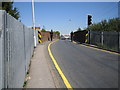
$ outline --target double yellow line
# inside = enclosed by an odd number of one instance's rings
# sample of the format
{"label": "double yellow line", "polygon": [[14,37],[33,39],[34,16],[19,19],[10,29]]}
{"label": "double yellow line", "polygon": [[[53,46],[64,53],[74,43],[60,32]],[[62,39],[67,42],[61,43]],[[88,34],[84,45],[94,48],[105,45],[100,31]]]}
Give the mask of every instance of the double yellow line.
{"label": "double yellow line", "polygon": [[73,90],[72,86],[70,84],[62,71],[54,57],[52,53],[50,48],[53,43],[57,41],[59,40],[57,40],[53,42],[51,42],[48,46],[48,51],[51,58],[58,72],[62,78],[64,83],[68,89],[69,90]]}

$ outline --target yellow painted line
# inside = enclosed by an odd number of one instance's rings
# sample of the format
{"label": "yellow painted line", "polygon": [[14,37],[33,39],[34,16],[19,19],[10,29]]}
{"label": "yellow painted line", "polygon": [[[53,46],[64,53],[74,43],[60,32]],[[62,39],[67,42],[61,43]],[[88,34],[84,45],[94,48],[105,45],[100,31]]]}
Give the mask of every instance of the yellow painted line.
{"label": "yellow painted line", "polygon": [[[120,53],[113,52],[101,49],[88,46],[81,44],[80,45],[82,46],[93,49],[101,51],[110,53],[118,55],[120,55]],[[76,44],[76,42],[74,41],[72,42]]]}
{"label": "yellow painted line", "polygon": [[68,90],[73,90],[72,86],[70,84],[62,71],[57,62],[52,54],[51,50],[50,49],[51,46],[54,42],[59,41],[57,40],[53,42],[51,42],[48,46],[48,48],[49,54],[56,68],[63,80],[63,81],[66,86]]}
{"label": "yellow painted line", "polygon": [[110,53],[120,55],[120,54],[115,52],[111,52],[106,50],[101,49],[88,46],[84,45],[80,45],[82,46],[90,48],[101,51]]}

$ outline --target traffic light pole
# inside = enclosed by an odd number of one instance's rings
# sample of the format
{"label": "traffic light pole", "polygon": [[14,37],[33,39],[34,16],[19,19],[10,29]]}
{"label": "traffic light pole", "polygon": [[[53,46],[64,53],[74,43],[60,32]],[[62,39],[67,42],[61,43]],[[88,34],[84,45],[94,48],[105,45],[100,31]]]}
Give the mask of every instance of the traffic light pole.
{"label": "traffic light pole", "polygon": [[[88,28],[92,23],[92,15],[88,15]],[[92,43],[90,41],[90,30],[88,30],[88,44]]]}

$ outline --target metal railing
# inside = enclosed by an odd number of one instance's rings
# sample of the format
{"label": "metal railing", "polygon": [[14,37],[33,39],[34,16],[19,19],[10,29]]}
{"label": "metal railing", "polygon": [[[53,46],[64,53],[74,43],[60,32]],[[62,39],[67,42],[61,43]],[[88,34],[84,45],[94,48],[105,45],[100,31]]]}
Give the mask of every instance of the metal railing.
{"label": "metal railing", "polygon": [[120,32],[102,32],[94,31],[90,31],[90,44],[93,44],[101,47],[107,49],[119,52],[120,45],[119,42],[120,36]]}
{"label": "metal railing", "polygon": [[[120,32],[107,32],[103,31],[105,32],[97,31],[88,31],[88,33],[85,29],[84,31],[78,31],[74,32],[74,36],[73,37],[74,41],[76,41],[82,43],[87,43],[95,45],[101,48],[110,50],[119,52],[120,50]],[[88,42],[85,42],[86,38]],[[88,34],[88,36],[85,35]]]}
{"label": "metal railing", "polygon": [[27,27],[17,20],[5,12],[6,11],[0,10],[0,89],[3,88],[22,88],[25,78],[26,73],[30,62],[30,59],[32,56],[34,48],[34,40],[33,35],[34,35],[33,31],[34,30]]}

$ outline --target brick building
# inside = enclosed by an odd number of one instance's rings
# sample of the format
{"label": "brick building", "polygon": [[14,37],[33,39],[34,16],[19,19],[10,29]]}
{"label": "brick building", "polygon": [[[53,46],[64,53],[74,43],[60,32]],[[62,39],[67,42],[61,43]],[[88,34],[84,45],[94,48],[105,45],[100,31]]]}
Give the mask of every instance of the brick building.
{"label": "brick building", "polygon": [[[42,38],[41,37],[42,42],[44,42],[50,40],[50,31],[43,31],[41,32]],[[59,35],[55,33],[53,33],[53,39],[59,39]]]}
{"label": "brick building", "polygon": [[[41,35],[42,37],[41,38],[42,42],[49,41],[50,39],[50,31],[41,31]],[[59,39],[60,36],[58,34],[54,33],[53,34],[53,39]],[[40,30],[40,27],[35,27],[36,30]],[[33,30],[33,27],[32,28]]]}

